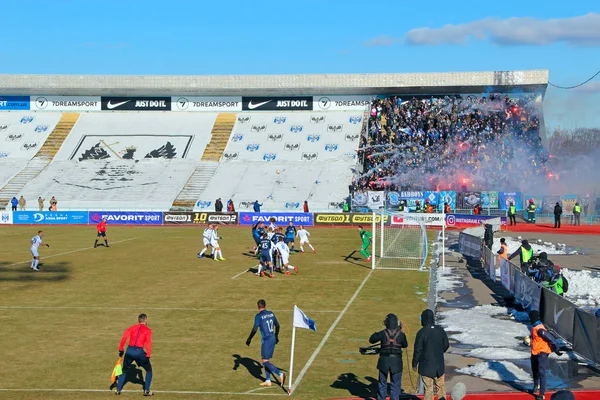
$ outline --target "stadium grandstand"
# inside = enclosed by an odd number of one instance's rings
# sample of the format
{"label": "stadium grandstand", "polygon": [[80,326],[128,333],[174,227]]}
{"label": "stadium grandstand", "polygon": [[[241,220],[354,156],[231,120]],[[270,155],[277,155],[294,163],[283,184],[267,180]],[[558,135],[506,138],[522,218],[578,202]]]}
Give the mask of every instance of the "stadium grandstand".
{"label": "stadium grandstand", "polygon": [[500,72],[398,74],[243,76],[84,76],[4,75],[0,81],[0,178],[0,203],[7,207],[12,198],[22,196],[32,204],[39,198],[57,197],[59,209],[199,210],[212,208],[215,198],[232,199],[238,211],[251,208],[255,199],[270,211],[297,209],[307,200],[314,211],[337,209],[349,193],[384,187],[400,190],[453,190],[518,189],[519,181],[549,174],[545,166],[543,115],[541,105],[548,80],[548,71],[504,71]]}

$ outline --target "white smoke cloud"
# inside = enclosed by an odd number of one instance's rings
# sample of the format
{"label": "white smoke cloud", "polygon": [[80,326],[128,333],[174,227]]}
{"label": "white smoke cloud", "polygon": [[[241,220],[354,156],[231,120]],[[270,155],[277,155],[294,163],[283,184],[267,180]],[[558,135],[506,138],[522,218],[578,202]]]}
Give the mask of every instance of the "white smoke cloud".
{"label": "white smoke cloud", "polygon": [[[405,42],[411,45],[453,45],[462,44],[470,40],[488,40],[499,45],[507,46],[520,45],[548,45],[562,42],[576,46],[600,46],[600,14],[592,12],[582,16],[541,20],[536,18],[526,17],[514,17],[505,19],[495,18],[487,18],[463,24],[453,25],[449,24],[439,28],[421,27],[410,30],[406,33]],[[380,36],[364,43],[373,46],[388,46],[398,43],[398,39]]]}

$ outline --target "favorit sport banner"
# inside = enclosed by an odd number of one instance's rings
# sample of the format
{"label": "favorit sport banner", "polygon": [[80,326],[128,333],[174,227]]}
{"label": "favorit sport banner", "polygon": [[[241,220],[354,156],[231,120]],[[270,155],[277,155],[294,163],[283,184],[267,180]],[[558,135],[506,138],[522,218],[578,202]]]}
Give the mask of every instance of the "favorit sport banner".
{"label": "favorit sport banner", "polygon": [[290,222],[292,222],[296,225],[313,226],[313,213],[277,212],[270,213],[266,212],[257,213],[253,212],[239,212],[239,225],[252,225],[258,222],[263,222],[267,224],[271,218],[275,218],[277,225],[286,225]]}
{"label": "favorit sport banner", "polygon": [[130,211],[132,212],[124,211],[89,211],[89,224],[94,225],[100,222],[104,218],[106,218],[108,224],[126,225],[161,225],[163,212],[138,212]]}

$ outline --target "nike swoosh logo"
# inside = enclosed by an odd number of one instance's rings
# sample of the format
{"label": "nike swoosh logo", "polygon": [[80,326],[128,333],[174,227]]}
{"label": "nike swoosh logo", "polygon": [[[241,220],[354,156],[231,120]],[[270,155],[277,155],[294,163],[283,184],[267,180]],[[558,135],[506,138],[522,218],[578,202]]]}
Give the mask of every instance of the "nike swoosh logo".
{"label": "nike swoosh logo", "polygon": [[132,100],[127,100],[122,102],[116,103],[113,104],[112,101],[109,101],[107,104],[107,108],[109,109],[113,109],[118,107],[131,101]]}
{"label": "nike swoosh logo", "polygon": [[555,304],[554,311],[554,323],[557,324],[558,324],[558,320],[563,312],[564,312],[564,309],[557,313],[556,310],[556,306]]}
{"label": "nike swoosh logo", "polygon": [[253,104],[253,103],[251,100],[248,104],[248,109],[252,110],[262,106],[272,101],[273,100],[269,100],[259,103]]}

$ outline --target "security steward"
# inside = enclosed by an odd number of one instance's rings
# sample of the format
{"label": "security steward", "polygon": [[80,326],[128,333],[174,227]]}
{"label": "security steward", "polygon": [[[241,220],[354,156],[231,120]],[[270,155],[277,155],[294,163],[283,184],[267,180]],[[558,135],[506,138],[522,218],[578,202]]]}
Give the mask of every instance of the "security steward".
{"label": "security steward", "polygon": [[531,310],[529,314],[531,325],[531,336],[530,340],[531,352],[531,366],[533,378],[533,388],[531,393],[535,398],[535,400],[544,400],[544,396],[546,389],[546,371],[548,357],[553,352],[560,356],[562,354],[554,336],[551,335],[540,320],[540,313],[536,310]]}
{"label": "security steward", "polygon": [[422,212],[422,210],[419,200],[416,200],[415,205],[415,212],[420,213]]}
{"label": "security steward", "polygon": [[510,226],[515,225],[515,227],[517,223],[516,220],[516,207],[512,201],[510,205],[508,210],[509,224]]}
{"label": "security steward", "polygon": [[528,240],[522,240],[522,245],[514,252],[509,256],[509,260],[511,260],[517,256],[520,256],[521,269],[524,274],[530,275],[530,269],[532,261],[533,255],[533,250],[531,246],[528,242]]}
{"label": "security steward", "polygon": [[527,208],[528,218],[528,223],[536,223],[536,206],[533,199],[529,199],[529,203]]}
{"label": "security steward", "polygon": [[500,241],[500,248],[497,252],[498,256],[497,257],[497,263],[500,264],[501,259],[504,259],[508,261],[508,246],[507,246],[505,238],[501,238]]}
{"label": "security steward", "polygon": [[576,202],[573,208],[573,212],[574,220],[573,224],[576,225],[580,225],[580,217],[582,209],[581,210],[581,205],[577,202]]}
{"label": "security steward", "polygon": [[405,210],[405,201],[403,200],[401,200],[399,205],[398,210],[400,212],[404,212]]}
{"label": "security steward", "polygon": [[401,393],[401,386],[403,366],[402,355],[402,349],[408,347],[407,339],[395,314],[391,313],[386,316],[384,323],[386,329],[372,334],[369,340],[370,344],[381,343],[380,355],[377,366],[379,373],[378,389],[377,400],[385,400],[387,395],[388,372],[390,376],[391,389],[390,400],[398,400]]}

